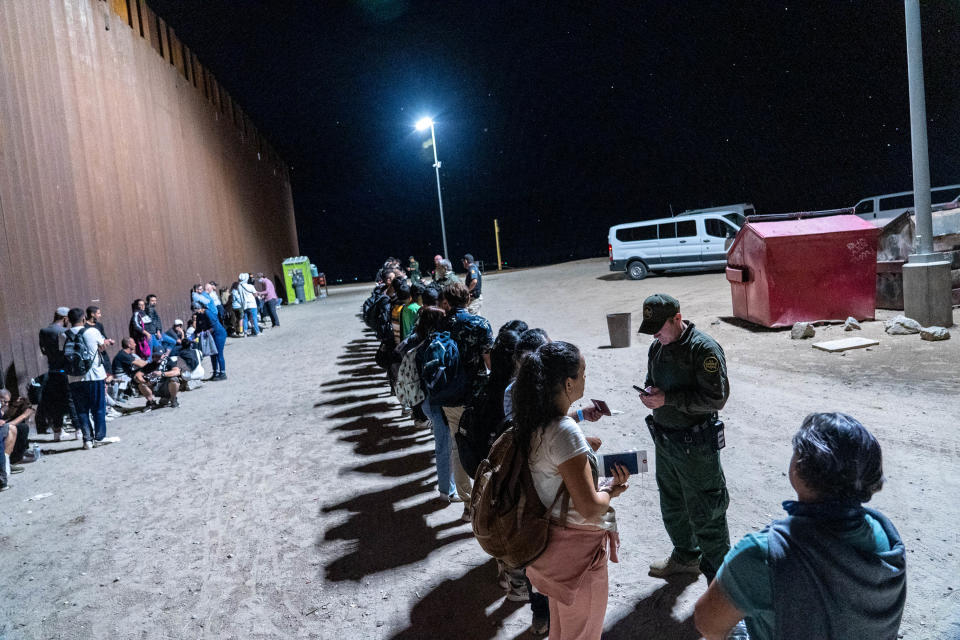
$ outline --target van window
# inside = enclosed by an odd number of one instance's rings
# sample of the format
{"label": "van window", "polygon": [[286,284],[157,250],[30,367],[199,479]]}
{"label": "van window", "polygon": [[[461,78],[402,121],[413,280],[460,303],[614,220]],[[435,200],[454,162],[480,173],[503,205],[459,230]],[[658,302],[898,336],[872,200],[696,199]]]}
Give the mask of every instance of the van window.
{"label": "van window", "polygon": [[647,225],[643,226],[623,228],[616,230],[616,237],[618,241],[625,242],[652,240],[657,240],[657,231],[656,225]]}
{"label": "van window", "polygon": [[677,237],[693,237],[697,235],[696,224],[696,220],[689,220],[676,223],[677,227]]}
{"label": "van window", "polygon": [[734,232],[732,228],[720,219],[705,219],[704,221],[707,234],[714,237],[723,238],[734,235]]}
{"label": "van window", "polygon": [[855,214],[866,214],[874,212],[874,203],[873,199],[870,199],[859,202],[856,206],[855,209]]}
{"label": "van window", "polygon": [[750,207],[744,207],[743,212],[744,216],[748,216],[753,215],[755,214],[755,210],[752,206]]}
{"label": "van window", "polygon": [[896,196],[879,199],[879,210],[884,211],[896,209],[914,208],[914,197],[912,193],[907,195]]}
{"label": "van window", "polygon": [[935,204],[940,204],[955,201],[960,195],[960,189],[954,187],[952,188],[944,188],[932,190],[932,202]]}
{"label": "van window", "polygon": [[[738,228],[742,227],[746,220],[745,216],[738,213],[731,213],[723,215],[723,217],[730,221]],[[753,211],[752,209],[750,215],[752,215]]]}
{"label": "van window", "polygon": [[658,225],[659,229],[659,239],[668,239],[676,237],[676,223],[666,223]]}

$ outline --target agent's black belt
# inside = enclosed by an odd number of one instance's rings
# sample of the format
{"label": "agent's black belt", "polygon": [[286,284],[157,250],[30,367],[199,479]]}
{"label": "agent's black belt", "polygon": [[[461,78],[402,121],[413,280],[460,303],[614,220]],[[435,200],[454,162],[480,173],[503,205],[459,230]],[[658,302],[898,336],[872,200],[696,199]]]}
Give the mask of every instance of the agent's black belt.
{"label": "agent's black belt", "polygon": [[708,418],[701,423],[684,429],[671,429],[659,424],[654,420],[652,415],[648,415],[645,419],[652,438],[656,441],[659,438],[673,442],[687,447],[708,445],[716,452],[725,447],[724,428],[724,423],[715,417]]}

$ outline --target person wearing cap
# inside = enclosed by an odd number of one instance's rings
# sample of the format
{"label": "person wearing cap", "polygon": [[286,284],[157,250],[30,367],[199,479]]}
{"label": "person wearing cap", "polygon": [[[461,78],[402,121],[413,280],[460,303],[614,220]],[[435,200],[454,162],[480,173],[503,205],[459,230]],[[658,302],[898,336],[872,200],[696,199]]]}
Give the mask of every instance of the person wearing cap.
{"label": "person wearing cap", "polygon": [[165,332],[165,336],[168,337],[174,341],[178,347],[182,345],[188,340],[184,328],[184,324],[182,319],[177,318],[174,322],[172,327]]}
{"label": "person wearing cap", "polygon": [[470,294],[470,301],[467,307],[468,312],[474,315],[479,315],[482,304],[482,277],[479,269],[474,263],[474,259],[472,255],[468,253],[463,256],[463,266],[466,271],[465,283]]}
{"label": "person wearing cap", "polygon": [[656,459],[656,476],[663,522],[673,545],[673,552],[665,559],[651,564],[649,575],[662,578],[678,573],[703,574],[711,582],[730,548],[726,514],[729,498],[718,452],[717,413],[726,403],[729,391],[724,352],[715,340],[681,317],[679,301],[668,294],[655,294],[644,300],[643,319],[639,332],[655,337],[648,351],[648,366],[642,403],[653,412],[646,419],[655,443]]}
{"label": "person wearing cap", "polygon": [[452,264],[449,260],[443,259],[437,266],[435,273],[434,282],[441,290],[448,285],[460,282],[453,270]]}
{"label": "person wearing cap", "polygon": [[60,336],[67,331],[69,307],[57,307],[51,324],[39,331],[39,345],[41,352],[47,357],[48,371],[42,384],[38,414],[36,421],[37,433],[45,433],[52,425],[55,441],[60,441],[64,416],[69,415],[75,426],[79,424],[75,409],[69,389],[67,376],[64,371],[66,363],[60,345]]}
{"label": "person wearing cap", "polygon": [[409,259],[408,265],[406,269],[409,279],[414,283],[418,283],[421,279],[421,274],[419,264],[415,259],[414,256],[410,256]]}

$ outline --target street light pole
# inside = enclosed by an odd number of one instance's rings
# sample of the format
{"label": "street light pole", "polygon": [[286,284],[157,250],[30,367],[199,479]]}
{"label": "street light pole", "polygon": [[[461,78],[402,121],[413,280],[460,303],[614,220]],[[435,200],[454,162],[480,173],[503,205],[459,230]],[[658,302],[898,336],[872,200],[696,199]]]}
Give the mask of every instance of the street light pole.
{"label": "street light pole", "polygon": [[934,253],[924,87],[923,77],[920,9],[918,0],[904,0],[905,12],[913,174],[914,200],[916,220],[917,245],[903,268],[903,293],[905,314],[925,326],[952,327],[951,261],[942,254]]}
{"label": "street light pole", "polygon": [[441,225],[444,257],[449,260],[450,256],[448,252],[446,235],[441,191],[439,171],[441,164],[438,159],[437,149],[434,124],[432,120],[430,122],[431,137],[434,156],[434,166],[436,174],[438,201]]}

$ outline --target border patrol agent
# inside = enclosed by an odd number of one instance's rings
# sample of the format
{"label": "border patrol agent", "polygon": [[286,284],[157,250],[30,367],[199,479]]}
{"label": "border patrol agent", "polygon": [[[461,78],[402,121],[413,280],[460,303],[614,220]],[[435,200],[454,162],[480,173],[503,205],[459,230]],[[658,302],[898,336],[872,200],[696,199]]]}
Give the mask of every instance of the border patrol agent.
{"label": "border patrol agent", "polygon": [[661,578],[680,573],[697,574],[702,572],[709,582],[713,579],[730,547],[726,513],[729,499],[718,451],[724,446],[723,425],[717,419],[717,412],[725,405],[729,392],[724,352],[715,340],[681,318],[679,301],[667,294],[654,294],[643,302],[643,321],[638,332],[654,336],[648,355],[648,369],[641,401],[653,414],[646,419],[655,443],[656,459],[656,475],[663,521],[674,548],[669,558],[651,564],[649,575]]}

